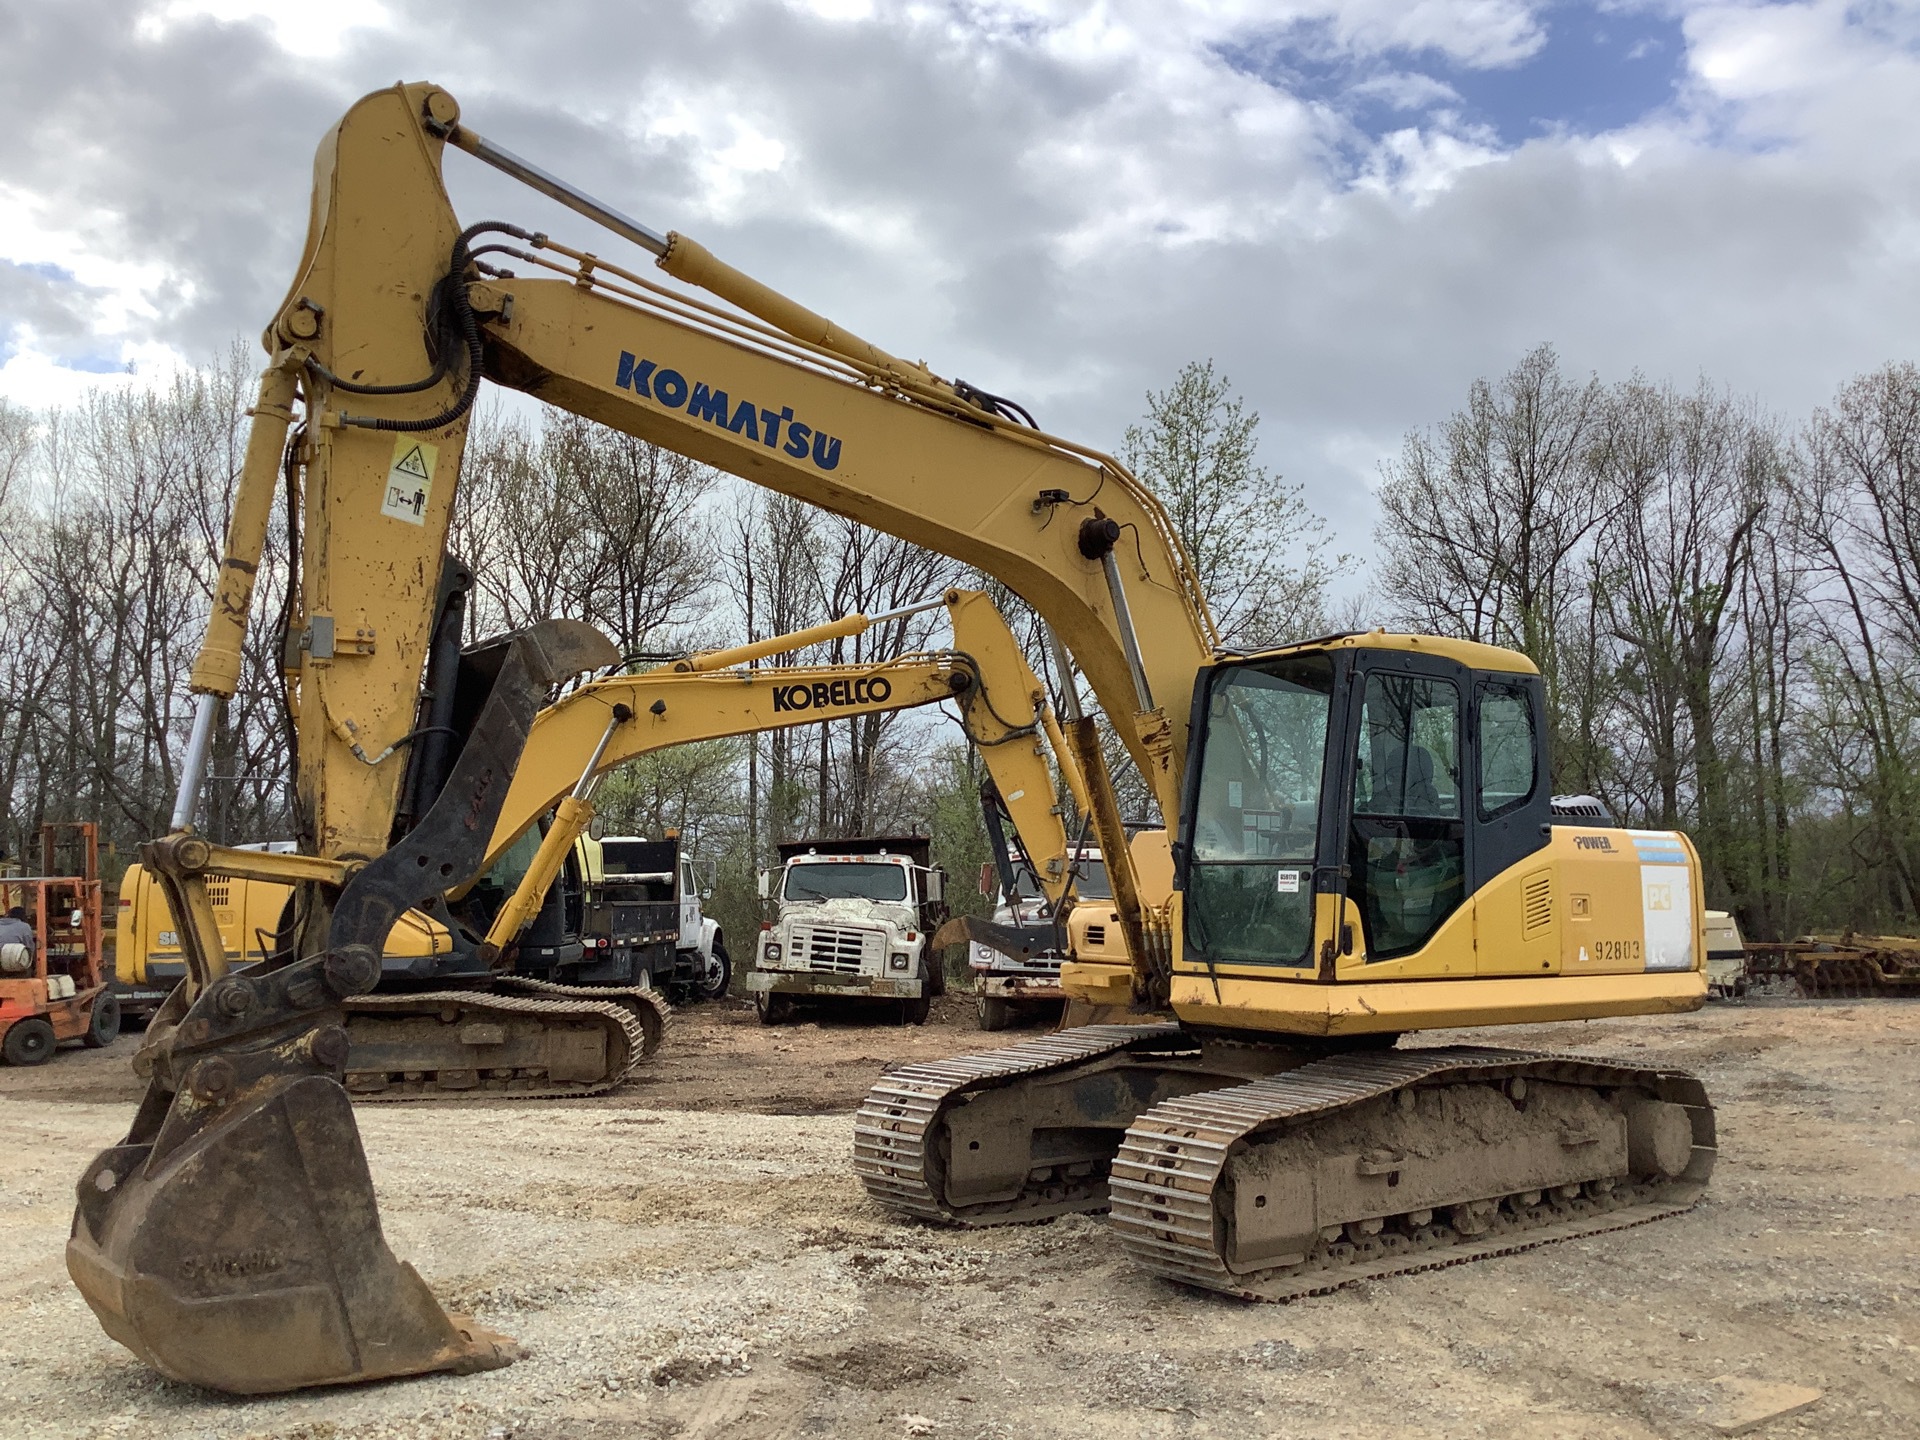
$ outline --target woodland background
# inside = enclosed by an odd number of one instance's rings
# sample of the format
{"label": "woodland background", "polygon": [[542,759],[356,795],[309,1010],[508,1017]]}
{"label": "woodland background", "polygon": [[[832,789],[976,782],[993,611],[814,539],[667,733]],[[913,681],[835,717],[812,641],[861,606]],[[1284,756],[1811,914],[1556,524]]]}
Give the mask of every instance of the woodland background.
{"label": "woodland background", "polygon": [[[1572,375],[1544,346],[1469,388],[1460,410],[1407,438],[1383,471],[1372,562],[1352,559],[1298,489],[1256,463],[1258,417],[1209,362],[1187,365],[1113,447],[1167,502],[1229,644],[1248,648],[1381,623],[1514,646],[1536,659],[1548,680],[1556,791],[1599,795],[1626,824],[1687,829],[1705,858],[1709,904],[1733,909],[1750,939],[1823,930],[1916,931],[1920,905],[1920,369],[1898,363],[1855,377],[1813,415],[1789,421],[1714,384]],[[111,880],[167,822],[189,714],[185,678],[204,622],[253,387],[251,356],[238,350],[157,389],[103,388],[74,408],[42,413],[0,404],[0,847],[30,864],[43,819],[100,822]],[[639,666],[688,649],[763,638],[853,611],[875,613],[983,579],[953,562],[563,414],[493,409],[477,418],[451,544],[477,574],[476,636],[560,614],[593,621]],[[718,864],[714,910],[736,936],[758,924],[752,874],[777,841],[812,834],[929,832],[963,903],[985,852],[976,796],[980,770],[952,718],[924,711],[680,747],[627,767],[596,796],[610,834],[680,829],[692,853]],[[290,834],[277,658],[285,587],[284,523],[275,523],[256,605],[245,683],[224,716],[204,801],[203,828],[222,842]],[[941,646],[938,610],[766,663],[838,663]],[[1011,618],[1037,642],[1031,617],[1002,591]],[[1145,817],[1145,791],[1129,783],[1124,798]]]}

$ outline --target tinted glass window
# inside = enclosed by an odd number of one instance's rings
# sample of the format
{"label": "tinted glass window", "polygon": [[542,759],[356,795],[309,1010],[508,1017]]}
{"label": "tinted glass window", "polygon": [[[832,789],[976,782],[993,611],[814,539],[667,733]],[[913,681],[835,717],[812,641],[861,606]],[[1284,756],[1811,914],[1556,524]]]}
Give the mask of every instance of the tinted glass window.
{"label": "tinted glass window", "polygon": [[1525,687],[1507,682],[1482,682],[1479,688],[1478,719],[1480,810],[1489,819],[1521,804],[1532,796],[1536,781],[1536,743],[1530,697]]}
{"label": "tinted glass window", "polygon": [[1355,794],[1355,813],[1453,819],[1461,817],[1459,718],[1459,690],[1447,681],[1376,673],[1368,678],[1361,724]]}
{"label": "tinted glass window", "polygon": [[1449,681],[1375,671],[1367,679],[1355,758],[1355,799],[1349,847],[1350,891],[1362,910],[1369,960],[1393,958],[1416,951],[1460,904],[1465,888],[1465,834],[1461,802],[1460,690]]}
{"label": "tinted glass window", "polygon": [[1326,656],[1308,656],[1233,667],[1218,674],[1209,688],[1185,907],[1187,947],[1201,957],[1222,962],[1306,964],[1312,936],[1314,867],[1333,670]]}
{"label": "tinted glass window", "polygon": [[901,865],[854,863],[796,864],[788,869],[783,895],[786,900],[805,901],[847,898],[868,899],[880,901],[904,901],[907,897],[906,869]]}

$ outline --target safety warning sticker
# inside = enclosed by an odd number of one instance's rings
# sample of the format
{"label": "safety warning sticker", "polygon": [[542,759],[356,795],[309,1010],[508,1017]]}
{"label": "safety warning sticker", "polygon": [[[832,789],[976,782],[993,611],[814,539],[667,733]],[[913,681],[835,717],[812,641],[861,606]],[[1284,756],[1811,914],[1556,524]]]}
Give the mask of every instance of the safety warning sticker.
{"label": "safety warning sticker", "polygon": [[437,446],[402,435],[396,442],[387,478],[381,513],[419,526],[426,524],[426,510],[430,500],[437,457]]}

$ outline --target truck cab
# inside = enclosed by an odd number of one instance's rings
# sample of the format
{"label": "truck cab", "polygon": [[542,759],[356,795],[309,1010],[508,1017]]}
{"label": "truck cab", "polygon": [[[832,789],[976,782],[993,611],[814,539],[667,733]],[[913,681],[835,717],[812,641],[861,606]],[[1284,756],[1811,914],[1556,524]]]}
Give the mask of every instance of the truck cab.
{"label": "truck cab", "polygon": [[863,1002],[885,1002],[902,1023],[924,1024],[933,997],[944,990],[944,976],[929,939],[945,918],[944,872],[932,864],[926,837],[867,837],[843,840],[809,840],[780,845],[781,867],[760,872],[760,897],[777,901],[776,917],[763,926],[748,983],[763,1023],[776,1024],[790,1018],[798,1004],[850,1007]]}
{"label": "truck cab", "polygon": [[[1053,945],[1017,956],[974,940],[968,944],[968,963],[974,977],[979,1028],[994,1032],[1043,1013],[1053,1015],[1066,998],[1058,976],[1068,951]],[[1070,946],[1086,944],[1088,930],[1096,946],[1105,946],[1110,930],[1115,948],[1125,947],[1115,923],[1108,923],[1112,894],[1099,848],[1088,846],[1073,852],[1074,904],[1060,933]],[[1051,907],[1025,855],[1013,848],[1007,855],[1011,888],[991,862],[982,869],[982,893],[994,899],[993,923],[1029,933],[1041,933],[1051,920]]]}

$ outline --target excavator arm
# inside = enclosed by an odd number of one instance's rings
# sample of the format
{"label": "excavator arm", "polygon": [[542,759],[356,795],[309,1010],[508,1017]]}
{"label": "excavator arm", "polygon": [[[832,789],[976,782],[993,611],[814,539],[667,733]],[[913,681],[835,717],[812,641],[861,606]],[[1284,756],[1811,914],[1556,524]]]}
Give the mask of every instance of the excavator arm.
{"label": "excavator arm", "polygon": [[[502,946],[530,918],[573,842],[592,819],[591,789],[602,776],[643,755],[679,744],[915,708],[950,700],[957,703],[967,740],[978,748],[1050,899],[1058,904],[1071,890],[1070,842],[1045,744],[1050,714],[1045,692],[1001,615],[984,592],[954,589],[941,597],[954,629],[954,650],[857,665],[746,670],[726,668],[742,657],[758,658],[803,644],[822,632],[850,634],[866,628],[867,616],[852,616],[793,636],[694,657],[673,667],[590,682],[541,712],[534,722],[523,762],[513,777],[483,865],[489,867],[549,809],[559,812],[489,941]],[[1056,749],[1055,760],[1070,792],[1084,789],[1071,755]]]}
{"label": "excavator arm", "polygon": [[[1168,816],[1177,813],[1192,684],[1216,637],[1190,570],[1160,505],[1113,459],[1037,430],[1016,406],[883,352],[720,263],[686,237],[655,235],[464,130],[450,94],[415,83],[366,96],[326,135],[316,158],[307,246],[264,339],[268,353],[206,636],[190,681],[197,703],[170,835],[142,852],[181,921],[188,982],[158,1017],[140,1054],[151,1087],[125,1143],[100,1155],[82,1179],[68,1268],[107,1330],[168,1376],[248,1392],[506,1363],[502,1341],[448,1317],[382,1240],[364,1157],[343,1089],[343,1007],[373,987],[393,921],[478,876],[538,708],[568,677],[615,662],[607,640],[578,622],[549,621],[508,638],[477,666],[458,653],[460,570],[445,551],[470,413],[484,377],[980,567],[1046,615]],[[223,863],[191,826],[221,704],[234,693],[267,526],[281,491],[298,524],[285,651],[304,856],[302,905],[284,947],[261,971],[229,975],[202,877]],[[633,239],[701,297],[506,224],[460,226],[440,177],[449,141]],[[1126,841],[1096,735],[1063,662],[1064,734],[1107,855],[1124,856]],[[1171,948],[1162,917],[1150,947],[1128,867],[1109,861],[1139,993],[1164,992]]]}

